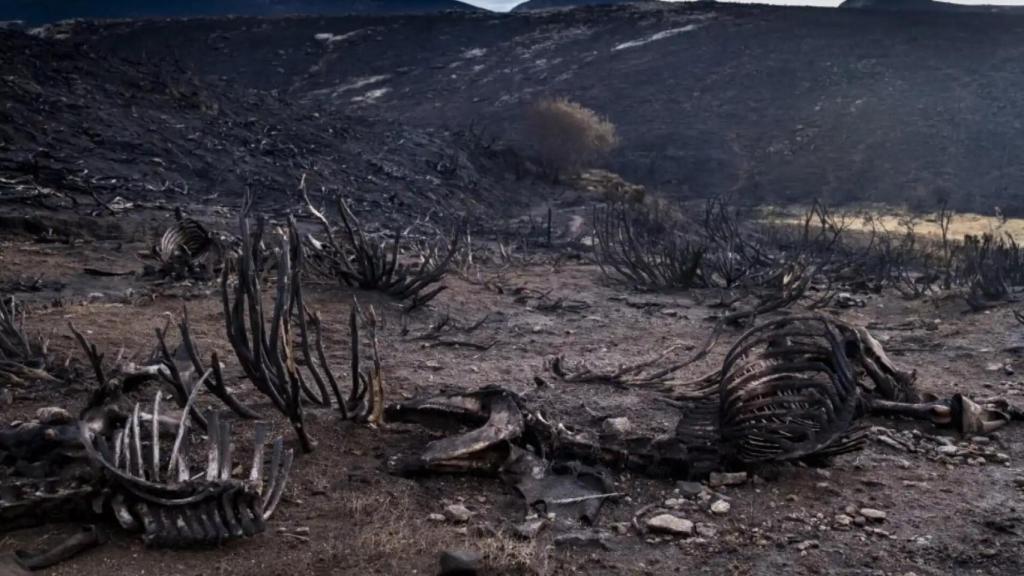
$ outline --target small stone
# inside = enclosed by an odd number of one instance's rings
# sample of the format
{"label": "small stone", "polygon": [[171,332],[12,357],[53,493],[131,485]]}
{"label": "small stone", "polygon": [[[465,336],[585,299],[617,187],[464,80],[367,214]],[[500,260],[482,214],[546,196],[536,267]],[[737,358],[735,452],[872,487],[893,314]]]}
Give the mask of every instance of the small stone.
{"label": "small stone", "polygon": [[942,445],[937,448],[936,452],[942,455],[951,456],[956,455],[959,449],[953,445]]}
{"label": "small stone", "polygon": [[734,486],[744,484],[747,480],[748,477],[746,472],[724,473],[718,473],[712,472],[709,477],[709,484],[711,487]]}
{"label": "small stone", "polygon": [[456,523],[464,523],[468,522],[472,515],[472,512],[462,504],[455,504],[447,506],[444,510],[444,516],[450,521]]}
{"label": "small stone", "polygon": [[440,561],[440,576],[470,576],[478,574],[482,558],[478,552],[463,550],[457,550],[453,551],[446,551],[441,554]]}
{"label": "small stone", "polygon": [[545,519],[537,518],[536,519],[528,520],[516,525],[513,529],[516,535],[527,540],[531,540],[535,538],[547,523]]}
{"label": "small stone", "polygon": [[679,499],[672,498],[665,500],[664,505],[668,508],[675,509],[679,509],[687,502],[683,499]]}
{"label": "small stone", "polygon": [[695,527],[695,531],[697,535],[703,538],[708,539],[712,539],[716,537],[718,533],[718,531],[716,527],[710,524],[702,523],[698,523]]}
{"label": "small stone", "polygon": [[846,514],[837,514],[834,519],[836,526],[841,527],[849,527],[853,523],[854,519],[850,516]]}
{"label": "small stone", "polygon": [[1001,362],[991,362],[986,364],[985,369],[990,372],[994,372],[1002,370],[1004,366]]}
{"label": "small stone", "polygon": [[886,512],[879,510],[871,508],[862,508],[858,511],[860,515],[870,521],[875,522],[882,522],[886,520],[887,516]]}
{"label": "small stone", "polygon": [[995,461],[1001,463],[1006,463],[1010,462],[1010,455],[1003,453],[997,453],[993,456]]}
{"label": "small stone", "polygon": [[711,505],[710,510],[713,514],[722,515],[726,514],[730,511],[731,507],[730,503],[724,500],[718,500]]}
{"label": "small stone", "polygon": [[432,522],[436,522],[440,523],[445,521],[445,515],[437,513],[429,514],[427,519]]}
{"label": "small stone", "polygon": [[49,425],[55,425],[66,424],[74,421],[74,419],[68,411],[59,407],[44,407],[37,410],[34,418],[42,424]]}
{"label": "small stone", "polygon": [[689,536],[693,534],[694,528],[693,522],[670,514],[660,514],[647,520],[646,527],[654,532]]}
{"label": "small stone", "polygon": [[435,360],[429,360],[425,362],[425,366],[430,369],[435,371],[439,371],[443,369],[443,365],[439,362]]}
{"label": "small stone", "polygon": [[682,496],[689,498],[693,498],[701,494],[704,490],[704,486],[700,482],[680,481],[676,483],[676,488]]}
{"label": "small stone", "polygon": [[618,417],[604,420],[602,424],[602,432],[609,435],[621,437],[629,434],[632,428],[630,420],[626,417]]}
{"label": "small stone", "polygon": [[811,548],[816,548],[820,547],[819,541],[815,540],[807,540],[799,543],[796,547],[801,552],[805,551]]}

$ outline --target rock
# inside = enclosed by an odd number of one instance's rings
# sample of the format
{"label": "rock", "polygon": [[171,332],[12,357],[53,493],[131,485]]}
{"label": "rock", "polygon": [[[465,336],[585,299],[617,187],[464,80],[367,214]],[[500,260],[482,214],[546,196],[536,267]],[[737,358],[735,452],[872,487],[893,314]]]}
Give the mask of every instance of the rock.
{"label": "rock", "polygon": [[661,514],[651,518],[646,521],[646,527],[653,532],[689,536],[693,534],[694,528],[693,522],[670,514]]}
{"label": "rock", "polygon": [[1003,363],[997,362],[986,363],[985,369],[990,372],[994,372],[1002,370],[1004,366]]}
{"label": "rock", "polygon": [[440,576],[470,576],[478,574],[482,560],[482,556],[478,552],[462,550],[456,550],[454,551],[446,551],[441,554],[440,561]]}
{"label": "rock", "polygon": [[711,505],[710,510],[713,514],[722,515],[726,514],[730,511],[731,507],[730,503],[724,500],[718,500]]}
{"label": "rock", "polygon": [[807,540],[799,543],[796,547],[801,552],[805,551],[811,548],[816,548],[820,547],[819,541],[815,540]]}
{"label": "rock", "polygon": [[626,417],[618,417],[604,420],[602,424],[602,432],[609,435],[622,437],[630,433],[632,426],[630,420]]}
{"label": "rock", "polygon": [[714,526],[710,524],[702,523],[698,523],[695,527],[695,531],[697,535],[703,538],[707,539],[711,539],[716,538],[718,533],[718,529]]}
{"label": "rock", "polygon": [[59,407],[44,407],[37,410],[35,416],[36,420],[45,425],[57,425],[70,423],[75,420],[67,410]]}
{"label": "rock", "polygon": [[711,472],[709,479],[709,484],[711,487],[734,486],[743,484],[747,481],[748,477],[746,472],[725,473],[719,473]]}
{"label": "rock", "polygon": [[871,508],[862,508],[858,511],[860,515],[870,521],[875,522],[883,522],[887,517],[886,512],[879,510]]}
{"label": "rock", "polygon": [[834,517],[836,527],[849,527],[853,523],[854,519],[850,516],[846,514],[839,514]]}
{"label": "rock", "polygon": [[937,448],[936,451],[939,454],[948,456],[952,456],[956,455],[959,449],[953,445],[942,445]]}
{"label": "rock", "polygon": [[530,540],[534,539],[545,526],[547,522],[544,518],[537,518],[536,519],[528,520],[514,526],[513,530],[516,535],[524,539]]}
{"label": "rock", "polygon": [[447,506],[444,510],[444,516],[450,521],[456,523],[464,523],[468,522],[472,515],[472,512],[462,504],[455,504]]}
{"label": "rock", "polygon": [[680,481],[676,483],[676,488],[682,496],[689,498],[693,498],[701,494],[704,490],[704,486],[700,482]]}
{"label": "rock", "polygon": [[679,509],[687,502],[683,499],[677,499],[672,498],[665,500],[664,505],[665,507],[673,509]]}
{"label": "rock", "polygon": [[431,513],[433,514],[429,514],[427,519],[432,522],[444,522],[446,518],[443,514],[435,513]]}

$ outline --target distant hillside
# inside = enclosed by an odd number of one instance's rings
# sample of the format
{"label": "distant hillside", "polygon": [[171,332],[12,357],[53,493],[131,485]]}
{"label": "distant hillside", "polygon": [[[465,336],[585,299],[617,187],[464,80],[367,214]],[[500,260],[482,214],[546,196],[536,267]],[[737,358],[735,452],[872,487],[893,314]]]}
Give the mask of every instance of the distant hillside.
{"label": "distant hillside", "polygon": [[[1007,215],[1024,215],[1024,17],[938,11],[803,9],[720,3],[621,4],[581,10],[531,11],[504,15],[484,11],[428,16],[367,16],[354,18],[237,19],[82,24],[61,31],[68,40],[40,44],[40,62],[65,58],[62,50],[128,66],[161,65],[174,94],[184,90],[176,84],[195,83],[198,94],[217,94],[220,85],[240,94],[263,94],[290,114],[276,125],[287,130],[329,134],[320,124],[330,114],[366,118],[367,133],[354,133],[345,140],[371,157],[373,175],[406,174],[409,189],[397,197],[447,190],[446,180],[429,189],[412,175],[421,158],[394,169],[371,156],[392,153],[387,146],[413,140],[404,131],[440,139],[440,134],[471,127],[486,150],[493,137],[529,152],[529,143],[521,140],[524,108],[539,97],[554,95],[575,99],[617,124],[622,143],[605,166],[658,192],[689,199],[731,193],[746,202],[805,202],[818,197],[832,201],[906,202],[934,209],[937,199],[948,199],[955,209],[991,213],[996,205]],[[93,106],[74,108],[57,120],[32,89],[43,81],[0,81],[0,102],[5,86],[24,90],[24,108],[0,108],[0,170],[4,143],[27,143],[19,149],[49,150],[64,141],[62,127],[77,134],[84,124],[101,131],[111,120],[129,122],[144,106],[132,100],[153,90],[116,85],[112,97],[125,99],[124,108],[109,116],[97,116]],[[298,166],[278,184],[283,191],[302,167],[312,162],[334,168],[324,182],[344,174],[361,189],[363,174],[346,157],[315,140],[295,148],[278,144],[275,153]],[[182,152],[155,151],[146,156],[185,160],[197,166],[190,149],[193,129],[170,131],[183,139]],[[246,119],[266,116],[267,105],[258,102],[231,119],[233,128],[254,131]],[[22,75],[4,70],[26,58],[16,46],[0,52],[0,79]],[[39,141],[19,135],[27,114],[37,115]],[[64,153],[65,162],[91,158],[89,132],[74,153]],[[384,120],[398,123],[391,140],[372,135]],[[136,136],[110,135],[134,152]],[[92,68],[68,65],[75,78]],[[77,83],[50,81],[66,91],[74,90]],[[466,187],[473,185],[472,173],[460,170]],[[189,183],[195,180],[184,160],[179,160]],[[64,93],[40,93],[60,104]],[[218,145],[230,151],[240,140],[226,140]],[[220,155],[206,165],[216,174]]]}
{"label": "distant hillside", "polygon": [[845,0],[839,8],[897,11],[924,11],[969,13],[973,12],[1024,13],[1024,7],[985,5],[967,5],[931,0]]}
{"label": "distant hillside", "polygon": [[0,21],[19,20],[34,25],[74,18],[112,19],[166,17],[195,17],[233,15],[244,16],[272,16],[296,14],[325,15],[418,13],[435,12],[446,10],[480,10],[457,0],[0,0]]}
{"label": "distant hillside", "polygon": [[642,1],[643,0],[529,0],[514,7],[512,12],[521,12],[559,8],[567,8],[583,6],[600,5],[617,4]]}

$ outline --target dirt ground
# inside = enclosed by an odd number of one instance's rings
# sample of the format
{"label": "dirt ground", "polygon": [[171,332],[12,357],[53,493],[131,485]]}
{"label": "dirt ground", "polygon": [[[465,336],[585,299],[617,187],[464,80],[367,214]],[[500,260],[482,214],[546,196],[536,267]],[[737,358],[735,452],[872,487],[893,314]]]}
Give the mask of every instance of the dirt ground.
{"label": "dirt ground", "polygon": [[[740,486],[707,488],[702,496],[686,498],[684,485],[615,471],[615,490],[625,495],[604,505],[597,524],[574,533],[550,527],[531,540],[518,537],[512,528],[525,519],[522,501],[496,478],[439,475],[410,479],[389,474],[388,461],[419,449],[433,437],[421,427],[388,423],[375,429],[342,421],[333,412],[311,410],[308,425],[319,446],[313,454],[297,457],[285,499],[264,535],[212,550],[146,550],[138,536],[115,530],[110,543],[46,572],[53,575],[99,576],[113,573],[158,575],[261,574],[432,574],[444,549],[468,549],[483,552],[488,574],[814,574],[869,575],[1022,574],[1024,521],[1022,429],[1011,425],[988,438],[960,438],[947,431],[902,421],[878,420],[867,448],[820,469],[788,465],[764,471]],[[384,318],[380,334],[389,401],[498,384],[520,393],[554,419],[573,426],[597,428],[603,418],[626,416],[638,432],[670,432],[678,417],[657,391],[563,382],[544,369],[545,358],[557,354],[604,368],[647,358],[676,343],[699,347],[712,327],[711,293],[652,294],[635,292],[607,280],[593,264],[540,251],[513,265],[482,264],[465,278],[449,275],[446,290],[428,307],[403,320],[399,304],[376,294],[352,292],[327,283],[307,286],[308,302],[327,320],[329,357],[340,375],[346,373],[348,337],[345,324],[353,294]],[[112,357],[123,347],[126,358],[143,361],[155,346],[154,330],[187,308],[200,346],[230,358],[216,285],[155,283],[134,276],[96,277],[83,274],[84,267],[123,271],[142,269],[135,252],[148,248],[147,227],[170,216],[157,214],[106,239],[45,242],[29,234],[0,235],[0,288],[29,304],[29,331],[50,335],[53,350],[79,356],[66,325],[71,321]],[[1023,330],[1007,308],[967,315],[960,300],[905,301],[893,296],[862,295],[866,307],[829,311],[854,324],[868,326],[903,369],[916,369],[920,388],[940,394],[1001,395],[1019,401],[1024,385],[1012,371],[1024,346]],[[80,406],[92,382],[82,381],[60,388],[50,385],[14,391],[13,404],[0,407],[0,421],[12,421],[46,405]],[[412,338],[447,314],[464,325],[488,318],[468,339],[494,345],[486,350],[432,346]],[[639,534],[631,524],[638,511],[668,509],[698,524],[698,535],[686,539]],[[50,525],[0,535],[0,557],[16,549],[32,549],[75,529],[74,525]],[[732,332],[707,359],[679,374],[684,381],[715,367],[737,332]],[[465,525],[429,519],[451,503],[462,503],[474,513]],[[275,413],[238,377],[235,389],[270,419]],[[712,514],[709,503],[722,498],[732,505],[725,514]],[[865,522],[860,509],[882,510],[885,519]],[[935,450],[945,443],[960,447],[955,456]],[[291,430],[277,421],[280,432],[292,442]]]}

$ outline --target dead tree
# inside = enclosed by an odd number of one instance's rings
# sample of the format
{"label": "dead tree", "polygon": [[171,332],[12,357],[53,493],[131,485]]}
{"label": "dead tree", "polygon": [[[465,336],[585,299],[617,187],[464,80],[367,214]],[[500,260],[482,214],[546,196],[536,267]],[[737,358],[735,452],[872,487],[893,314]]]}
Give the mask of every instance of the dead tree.
{"label": "dead tree", "polygon": [[410,300],[410,309],[426,304],[447,287],[435,285],[442,281],[458,251],[461,234],[454,234],[446,243],[444,255],[435,244],[423,251],[417,265],[401,262],[401,248],[406,232],[396,229],[390,240],[372,241],[341,196],[335,198],[337,209],[343,225],[339,228],[333,227],[322,211],[316,209],[306,194],[307,209],[321,223],[327,242],[321,242],[310,237],[306,245],[311,254],[310,264],[321,273],[335,279],[344,286],[383,292],[401,300]]}
{"label": "dead tree", "polygon": [[55,379],[48,373],[48,342],[35,339],[26,334],[24,324],[25,314],[13,297],[0,297],[0,390],[12,385],[22,385],[31,381]]}
{"label": "dead tree", "polygon": [[676,231],[674,223],[663,221],[643,207],[638,208],[621,204],[614,204],[603,208],[595,208],[593,216],[595,239],[595,259],[604,274],[625,280],[636,288],[656,290],[669,289],[688,289],[707,285],[702,266],[706,251],[705,247]]}
{"label": "dead tree", "polygon": [[[258,220],[256,231],[251,230],[248,219],[243,214],[241,221],[242,247],[233,291],[227,266],[222,273],[222,300],[228,338],[243,371],[257,390],[267,397],[276,408],[289,419],[305,452],[312,451],[314,443],[304,426],[303,407],[305,403],[329,407],[333,393],[335,405],[343,417],[374,423],[380,422],[384,400],[384,386],[376,334],[376,317],[372,307],[368,314],[361,315],[355,303],[350,314],[352,350],[352,387],[348,397],[343,396],[336,378],[328,364],[322,340],[322,321],[318,315],[310,313],[304,302],[301,277],[303,254],[294,221],[280,237],[277,258],[276,296],[270,322],[265,319],[260,278],[256,263],[263,260],[262,247],[264,220]],[[364,371],[360,365],[359,315],[370,330],[372,366]],[[215,379],[214,386],[223,388]]]}

